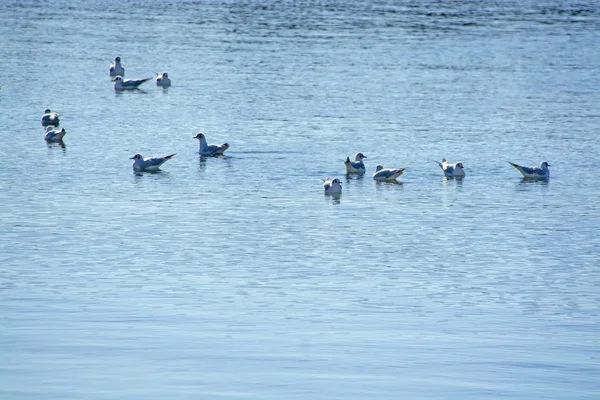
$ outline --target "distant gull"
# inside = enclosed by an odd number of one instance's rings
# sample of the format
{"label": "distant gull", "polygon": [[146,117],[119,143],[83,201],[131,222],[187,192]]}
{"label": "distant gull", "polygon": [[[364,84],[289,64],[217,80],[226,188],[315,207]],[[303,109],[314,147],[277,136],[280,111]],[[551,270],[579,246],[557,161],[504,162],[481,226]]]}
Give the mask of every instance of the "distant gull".
{"label": "distant gull", "polygon": [[47,126],[58,126],[59,124],[59,118],[58,114],[53,112],[52,113],[50,109],[45,109],[43,116],[41,118],[41,122],[42,126],[46,127]]}
{"label": "distant gull", "polygon": [[136,89],[143,83],[148,81],[153,78],[135,79],[124,79],[120,76],[116,76],[113,80],[115,82],[114,87],[115,91],[132,90]]}
{"label": "distant gull", "polygon": [[214,156],[223,155],[224,151],[228,149],[229,145],[228,143],[218,144],[207,144],[206,138],[203,133],[199,133],[193,138],[199,140],[199,154],[206,156]]}
{"label": "distant gull", "polygon": [[134,171],[148,171],[150,172],[159,170],[159,167],[168,160],[172,158],[176,154],[172,154],[164,157],[148,158],[143,158],[141,154],[137,154],[130,158],[134,160],[132,167],[133,167]]}
{"label": "distant gull", "polygon": [[446,159],[443,157],[441,163],[436,161],[440,167],[443,171],[446,177],[464,177],[465,175],[464,167],[462,162],[457,162],[456,164],[452,164],[448,163]]}
{"label": "distant gull", "polygon": [[349,157],[344,161],[345,165],[347,174],[364,174],[366,171],[365,165],[362,159],[368,158],[362,153],[360,152],[355,155],[355,162],[351,161]]}
{"label": "distant gull", "polygon": [[328,176],[327,178],[323,179],[323,184],[324,194],[329,195],[336,195],[341,194],[342,190],[341,181],[337,178],[332,179],[334,180],[330,180]]}
{"label": "distant gull", "polygon": [[398,177],[404,172],[405,168],[399,169],[384,169],[382,165],[377,165],[376,171],[373,175],[373,179],[379,182],[395,182]]}
{"label": "distant gull", "polygon": [[548,167],[551,166],[545,161],[540,164],[540,167],[527,167],[518,165],[514,163],[510,162],[509,163],[522,174],[525,178],[540,179],[546,179],[550,177],[550,172]]}
{"label": "distant gull", "polygon": [[121,58],[117,56],[110,66],[109,71],[110,76],[124,76],[124,69],[121,64]]}
{"label": "distant gull", "polygon": [[64,128],[60,129],[52,127],[53,126],[50,126],[46,127],[46,132],[44,138],[46,141],[51,142],[58,142],[62,141],[66,133],[66,131]]}
{"label": "distant gull", "polygon": [[158,86],[162,86],[163,88],[171,86],[171,81],[169,77],[168,76],[167,72],[165,72],[161,74],[156,73],[156,85]]}

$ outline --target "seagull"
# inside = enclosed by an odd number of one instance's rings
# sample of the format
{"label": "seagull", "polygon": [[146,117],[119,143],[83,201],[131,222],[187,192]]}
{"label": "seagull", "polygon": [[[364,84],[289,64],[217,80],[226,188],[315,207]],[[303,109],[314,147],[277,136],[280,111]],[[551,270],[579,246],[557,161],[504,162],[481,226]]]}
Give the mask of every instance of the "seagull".
{"label": "seagull", "polygon": [[133,166],[134,171],[155,171],[159,170],[159,167],[168,160],[172,158],[176,154],[172,154],[164,157],[148,158],[143,158],[141,154],[138,153],[129,159],[134,159]]}
{"label": "seagull", "polygon": [[109,71],[110,76],[124,76],[124,69],[121,64],[121,58],[117,56],[110,66]]}
{"label": "seagull", "polygon": [[156,73],[156,84],[157,86],[161,86],[164,88],[170,86],[171,86],[171,81],[166,72],[165,72],[161,74]]}
{"label": "seagull", "polygon": [[379,182],[395,182],[398,177],[404,172],[405,168],[399,169],[384,169],[382,165],[377,165],[376,171],[373,175],[373,179]]}
{"label": "seagull", "polygon": [[153,78],[137,79],[124,79],[120,76],[116,76],[113,80],[115,82],[114,87],[115,91],[132,90],[137,89],[143,83],[148,81]]}
{"label": "seagull", "polygon": [[218,144],[207,144],[206,138],[203,133],[199,133],[193,138],[199,140],[199,154],[206,156],[214,156],[223,155],[224,151],[228,149],[229,145],[228,143]]}
{"label": "seagull", "polygon": [[52,113],[50,109],[45,109],[44,114],[41,119],[41,123],[43,127],[52,126],[58,126],[59,124],[59,118],[58,114],[53,112]]}
{"label": "seagull", "polygon": [[550,172],[548,167],[551,166],[545,161],[540,164],[540,167],[530,167],[520,166],[511,162],[509,162],[512,166],[520,172],[525,178],[542,179],[546,179],[550,177]]}
{"label": "seagull", "polygon": [[47,126],[46,128],[46,132],[44,138],[46,141],[51,142],[58,142],[62,141],[66,133],[66,131],[64,128],[60,129],[60,130],[51,126]]}
{"label": "seagull", "polygon": [[347,174],[354,174],[352,173],[361,174],[365,174],[366,170],[365,166],[362,160],[368,158],[364,154],[359,152],[355,156],[355,162],[351,161],[349,157],[344,161],[345,165]]}
{"label": "seagull", "polygon": [[441,163],[436,161],[440,167],[443,171],[446,177],[465,177],[464,167],[461,161],[460,163],[452,164],[448,163],[446,159],[443,157]]}
{"label": "seagull", "polygon": [[337,178],[332,179],[334,180],[330,180],[328,176],[327,178],[323,179],[323,184],[324,194],[327,195],[337,195],[341,194],[342,190],[341,181]]}

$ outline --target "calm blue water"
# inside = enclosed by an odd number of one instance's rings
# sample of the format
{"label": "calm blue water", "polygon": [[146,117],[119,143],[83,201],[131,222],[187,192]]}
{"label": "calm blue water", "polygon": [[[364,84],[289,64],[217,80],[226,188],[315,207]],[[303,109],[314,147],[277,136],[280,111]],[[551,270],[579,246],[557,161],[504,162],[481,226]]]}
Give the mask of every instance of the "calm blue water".
{"label": "calm blue water", "polygon": [[[0,79],[0,124],[4,134],[0,180],[0,399],[304,399],[493,398],[596,399],[600,397],[600,184],[597,178],[600,122],[600,5],[592,0],[479,2],[391,1],[63,1],[6,0],[0,3],[0,57],[4,71]],[[146,82],[138,92],[115,93],[107,73],[111,59],[121,55],[127,78],[143,78],[166,70],[174,83],[167,91]],[[39,119],[46,106],[59,113],[67,134],[64,147],[45,144]],[[177,153],[157,174],[133,174],[129,158],[137,152],[149,157]],[[524,182],[507,161],[534,166],[545,160],[551,164],[552,178],[546,182]],[[212,143],[230,142],[226,158],[199,159],[195,135],[201,130]],[[359,151],[367,154],[367,175],[362,179],[344,177],[343,159]],[[407,168],[399,184],[376,184],[370,177],[376,165]],[[434,160],[464,161],[468,177],[461,181],[445,180]],[[344,192],[339,200],[323,196],[320,178],[342,177]]]}

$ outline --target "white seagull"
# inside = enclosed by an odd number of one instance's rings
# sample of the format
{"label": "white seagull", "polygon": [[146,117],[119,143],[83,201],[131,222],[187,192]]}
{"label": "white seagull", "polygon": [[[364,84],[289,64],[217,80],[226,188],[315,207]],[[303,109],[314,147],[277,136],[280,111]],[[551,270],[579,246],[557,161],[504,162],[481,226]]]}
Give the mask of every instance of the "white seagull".
{"label": "white seagull", "polygon": [[47,126],[46,128],[46,132],[44,138],[46,141],[51,142],[58,142],[62,141],[67,131],[63,128],[59,130],[58,128],[55,128],[51,126]]}
{"label": "white seagull", "polygon": [[550,172],[548,167],[551,166],[545,161],[540,164],[540,167],[527,167],[518,165],[514,163],[510,162],[509,163],[522,174],[525,178],[542,179],[546,179],[550,177]]}
{"label": "white seagull", "polygon": [[172,154],[164,157],[148,158],[143,158],[141,154],[137,154],[130,158],[134,160],[132,167],[134,171],[150,171],[150,172],[159,170],[159,167],[168,160],[172,158],[176,154]]}
{"label": "white seagull", "polygon": [[109,71],[110,76],[124,76],[124,69],[121,64],[121,58],[117,56],[110,66]]}
{"label": "white seagull", "polygon": [[124,79],[120,76],[116,76],[113,80],[115,82],[114,87],[115,91],[132,90],[137,89],[143,83],[148,81],[153,78],[135,79]]}
{"label": "white seagull", "polygon": [[443,171],[446,177],[464,177],[465,175],[464,167],[462,162],[458,162],[454,164],[448,163],[446,159],[443,157],[441,163],[436,161],[440,167]]}
{"label": "white seagull", "polygon": [[43,127],[52,126],[58,126],[59,124],[59,118],[58,114],[53,112],[52,113],[50,109],[45,109],[43,116],[41,118],[41,123]]}
{"label": "white seagull", "polygon": [[332,179],[334,180],[330,180],[328,176],[327,178],[323,179],[323,184],[324,194],[327,195],[337,195],[341,194],[342,190],[341,181],[337,178]]}
{"label": "white seagull", "polygon": [[355,162],[351,161],[349,157],[344,161],[345,165],[347,174],[354,174],[352,173],[360,174],[364,174],[366,171],[365,165],[362,159],[368,158],[362,153],[360,152],[355,155]]}
{"label": "white seagull", "polygon": [[206,156],[214,156],[223,155],[224,151],[228,149],[229,145],[228,143],[218,144],[207,144],[206,138],[203,133],[199,133],[193,138],[199,140],[199,154]]}
{"label": "white seagull", "polygon": [[405,168],[399,169],[384,169],[382,165],[377,165],[376,171],[373,175],[373,179],[379,182],[395,182],[398,177],[404,172]]}
{"label": "white seagull", "polygon": [[158,86],[162,86],[163,88],[171,86],[171,81],[166,72],[165,72],[161,74],[156,73],[156,85]]}

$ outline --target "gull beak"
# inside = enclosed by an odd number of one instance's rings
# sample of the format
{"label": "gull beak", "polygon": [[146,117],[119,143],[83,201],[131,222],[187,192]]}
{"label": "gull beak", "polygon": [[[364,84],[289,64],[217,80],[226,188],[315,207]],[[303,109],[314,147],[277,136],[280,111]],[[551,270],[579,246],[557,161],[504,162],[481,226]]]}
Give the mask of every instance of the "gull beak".
{"label": "gull beak", "polygon": [[135,157],[131,157],[128,159],[135,159]]}

